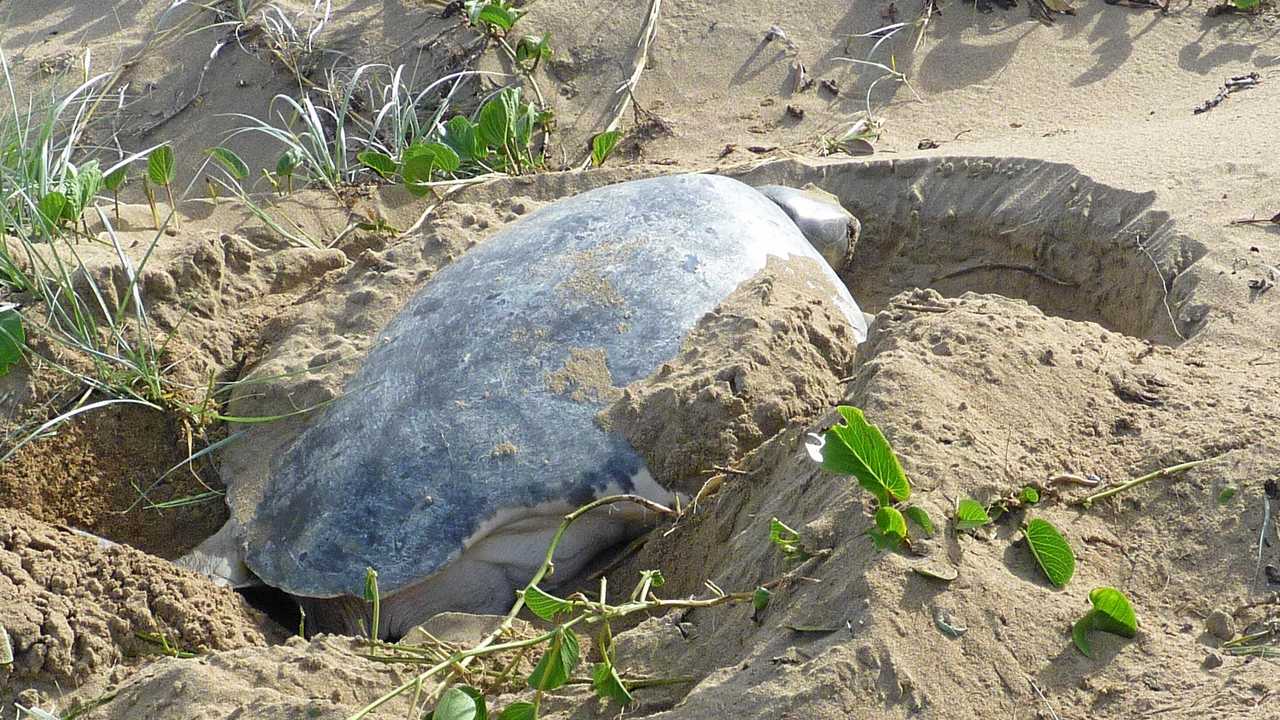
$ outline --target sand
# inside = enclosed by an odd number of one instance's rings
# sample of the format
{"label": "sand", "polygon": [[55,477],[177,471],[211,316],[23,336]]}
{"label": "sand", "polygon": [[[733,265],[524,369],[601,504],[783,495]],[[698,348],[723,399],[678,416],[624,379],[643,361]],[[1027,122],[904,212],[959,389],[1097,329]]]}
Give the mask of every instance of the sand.
{"label": "sand", "polygon": [[[844,280],[875,323],[856,351],[822,304],[772,277],[759,277],[703,322],[664,371],[617,389],[585,349],[563,389],[615,401],[600,421],[626,433],[662,479],[703,496],[678,522],[660,527],[637,550],[606,564],[611,589],[631,586],[639,569],[662,568],[665,597],[755,587],[787,570],[766,540],[769,517],[781,517],[810,547],[828,550],[753,623],[750,608],[731,607],[638,618],[616,635],[620,670],[688,681],[636,691],[631,717],[1015,718],[1280,718],[1274,659],[1230,656],[1210,628],[1250,632],[1280,614],[1275,588],[1255,579],[1264,481],[1276,477],[1280,366],[1276,353],[1280,226],[1231,224],[1280,212],[1280,15],[1273,3],[1256,16],[1207,16],[1207,0],[1174,4],[1167,12],[1094,2],[1042,24],[1027,11],[941,3],[918,45],[910,27],[869,56],[904,72],[909,86],[879,71],[841,58],[868,59],[874,39],[852,37],[919,12],[915,3],[748,0],[663,2],[617,153],[603,169],[577,173],[591,137],[615,116],[618,85],[633,74],[650,7],[553,0],[530,3],[519,32],[550,32],[555,53],[533,76],[557,116],[547,173],[498,180],[450,195],[415,232],[404,234],[431,204],[393,188],[355,192],[341,203],[325,191],[298,191],[274,210],[328,245],[320,250],[284,241],[231,201],[205,199],[201,152],[240,123],[227,112],[267,116],[299,89],[286,64],[323,85],[330,62],[407,64],[422,79],[467,66],[505,74],[511,68],[437,4],[341,1],[303,56],[284,53],[263,23],[213,25],[213,12],[151,0],[95,5],[58,0],[0,1],[0,39],[20,92],[73,87],[86,73],[117,72],[126,107],[105,109],[90,141],[133,148],[173,141],[185,197],[181,230],[158,239],[141,288],[183,388],[255,377],[222,399],[225,414],[248,417],[307,409],[335,396],[396,310],[441,267],[538,206],[603,184],[683,170],[716,170],[751,183],[815,184],[860,218],[863,234]],[[361,657],[368,648],[349,638],[291,638],[234,594],[166,562],[257,502],[266,458],[305,426],[307,414],[247,429],[247,439],[150,489],[153,503],[237,484],[228,510],[220,501],[165,511],[133,507],[139,493],[201,444],[227,435],[226,424],[186,428],[166,414],[133,407],[85,415],[0,464],[0,616],[16,658],[0,668],[0,701],[63,711],[92,704],[84,717],[347,717],[412,671]],[[860,406],[896,447],[920,504],[941,521],[961,496],[988,501],[1067,472],[1115,483],[1180,462],[1219,455],[1218,460],[1084,511],[1067,503],[1085,491],[1072,485],[1030,514],[1011,513],[979,537],[945,533],[904,553],[877,552],[865,537],[871,504],[854,482],[817,470],[802,447],[806,433],[826,428],[838,403]],[[66,408],[84,391],[38,362],[0,379],[5,438]],[[1099,585],[1123,588],[1140,618],[1134,641],[1095,634],[1093,659],[1074,650],[1068,629]],[[1078,553],[1077,575],[1064,591],[1043,581],[1017,528],[1029,516],[1055,522]],[[883,131],[868,159],[822,153],[869,103]],[[113,222],[136,263],[154,238],[136,182]],[[546,717],[594,718],[617,714],[580,687],[548,698]],[[125,291],[113,249],[86,243],[80,249],[98,286]],[[264,136],[244,133],[228,140],[258,173],[280,154]],[[1254,72],[1264,81],[1196,115],[1228,77]],[[195,658],[162,657],[137,632],[160,632]],[[301,28],[315,27],[311,2],[275,2]],[[911,572],[921,562],[955,571],[949,584]],[[105,549],[60,527],[84,529],[129,546]],[[348,229],[355,213],[397,230]],[[815,84],[797,89],[797,60]],[[403,718],[407,702],[376,715]],[[595,288],[585,257],[582,290]]]}

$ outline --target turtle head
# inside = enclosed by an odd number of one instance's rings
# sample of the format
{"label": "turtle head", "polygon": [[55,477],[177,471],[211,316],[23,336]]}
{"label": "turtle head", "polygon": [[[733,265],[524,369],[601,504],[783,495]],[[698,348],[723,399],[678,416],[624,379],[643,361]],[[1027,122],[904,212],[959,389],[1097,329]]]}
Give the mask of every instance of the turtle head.
{"label": "turtle head", "polygon": [[840,204],[838,198],[812,185],[799,189],[778,185],[767,185],[756,188],[783,210],[811,244],[837,272],[847,269],[852,263],[853,254],[861,229],[860,222]]}

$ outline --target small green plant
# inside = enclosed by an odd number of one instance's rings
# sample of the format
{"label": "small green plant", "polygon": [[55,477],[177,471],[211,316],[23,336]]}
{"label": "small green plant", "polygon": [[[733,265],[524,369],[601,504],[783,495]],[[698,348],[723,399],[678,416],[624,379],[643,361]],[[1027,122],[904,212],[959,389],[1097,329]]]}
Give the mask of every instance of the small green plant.
{"label": "small green plant", "polygon": [[466,0],[465,7],[470,24],[490,35],[502,36],[511,30],[521,15],[521,11],[515,8],[510,0]]}
{"label": "small green plant", "polygon": [[369,632],[371,643],[376,643],[379,636],[380,622],[380,595],[378,587],[378,576],[376,570],[370,567],[366,571],[366,575],[362,593],[365,601],[371,604],[371,621]]}
{"label": "small green plant", "polygon": [[[179,226],[177,209],[172,190],[172,184],[175,179],[176,167],[172,147],[168,145],[162,145],[151,152],[148,158],[146,180],[155,185],[161,186],[165,189],[173,215],[175,227]],[[148,198],[150,202],[156,230],[160,230],[160,224],[156,210],[153,197],[148,190]]]}
{"label": "small green plant", "polygon": [[1108,587],[1098,587],[1090,592],[1089,598],[1093,608],[1074,624],[1072,631],[1073,644],[1087,657],[1091,657],[1091,647],[1088,641],[1088,632],[1096,630],[1130,638],[1135,637],[1137,624],[1136,616],[1131,604],[1124,594],[1118,590]]}
{"label": "small green plant", "polygon": [[104,176],[103,183],[106,190],[112,193],[114,208],[114,213],[117,223],[119,220],[119,204],[118,195],[119,191],[128,180],[128,166],[122,166]]}
{"label": "small green plant", "polygon": [[528,35],[521,38],[517,43],[514,50],[515,61],[527,72],[531,72],[536,69],[540,62],[551,58],[553,54],[550,44],[550,38],[549,33],[544,33],[540,36]]}
{"label": "small green plant", "polygon": [[769,540],[782,554],[788,562],[798,563],[810,558],[813,554],[806,549],[802,543],[798,532],[788,526],[775,516],[770,522]]}
{"label": "small green plant", "polygon": [[1037,562],[1045,575],[1054,586],[1060,588],[1065,587],[1073,575],[1075,567],[1075,556],[1070,546],[1058,530],[1046,520],[1036,518],[1031,520],[1022,528],[1025,538]]}
{"label": "small green plant", "polygon": [[982,504],[969,498],[964,498],[957,503],[954,520],[956,531],[966,531],[989,525],[993,521]]}
{"label": "small green plant", "polygon": [[923,509],[916,506],[902,506],[911,496],[910,484],[895,453],[878,427],[869,423],[860,409],[848,406],[838,406],[837,411],[845,422],[834,424],[817,442],[808,445],[810,456],[827,470],[856,478],[860,486],[869,492],[877,502],[874,527],[867,532],[877,547],[892,548],[909,541],[906,521],[909,517],[928,534],[932,532],[933,524]]}
{"label": "small green plant", "polygon": [[592,140],[592,166],[599,167],[603,165],[605,161],[613,151],[618,143],[621,136],[619,131],[615,130],[598,133]]}

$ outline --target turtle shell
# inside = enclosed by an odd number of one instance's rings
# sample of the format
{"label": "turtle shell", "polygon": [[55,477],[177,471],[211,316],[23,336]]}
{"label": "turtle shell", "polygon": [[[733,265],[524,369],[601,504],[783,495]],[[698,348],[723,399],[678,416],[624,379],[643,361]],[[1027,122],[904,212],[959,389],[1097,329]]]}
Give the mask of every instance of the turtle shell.
{"label": "turtle shell", "polygon": [[[674,357],[698,320],[764,267],[769,256],[823,259],[785,213],[753,188],[722,176],[689,174],[634,181],[600,188],[551,204],[506,227],[436,274],[393,319],[338,399],[270,463],[265,495],[247,530],[246,564],[266,583],[298,596],[320,598],[358,594],[367,566],[378,570],[380,590],[388,594],[432,575],[486,531],[549,503],[572,507],[607,493],[636,491],[637,478],[648,476],[641,457],[620,435],[603,430],[595,418],[623,386],[643,378]],[[858,341],[865,336],[865,320],[838,277],[823,263],[832,303],[847,317]]]}

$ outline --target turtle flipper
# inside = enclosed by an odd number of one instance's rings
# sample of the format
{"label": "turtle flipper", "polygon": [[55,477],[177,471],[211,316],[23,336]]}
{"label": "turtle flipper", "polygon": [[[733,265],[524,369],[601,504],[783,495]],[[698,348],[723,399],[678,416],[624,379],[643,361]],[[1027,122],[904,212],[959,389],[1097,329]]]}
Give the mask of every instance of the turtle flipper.
{"label": "turtle flipper", "polygon": [[262,584],[250,570],[244,562],[244,547],[241,539],[242,535],[239,525],[234,519],[229,519],[222,528],[188,553],[175,561],[178,565],[206,575],[217,584],[237,588]]}

